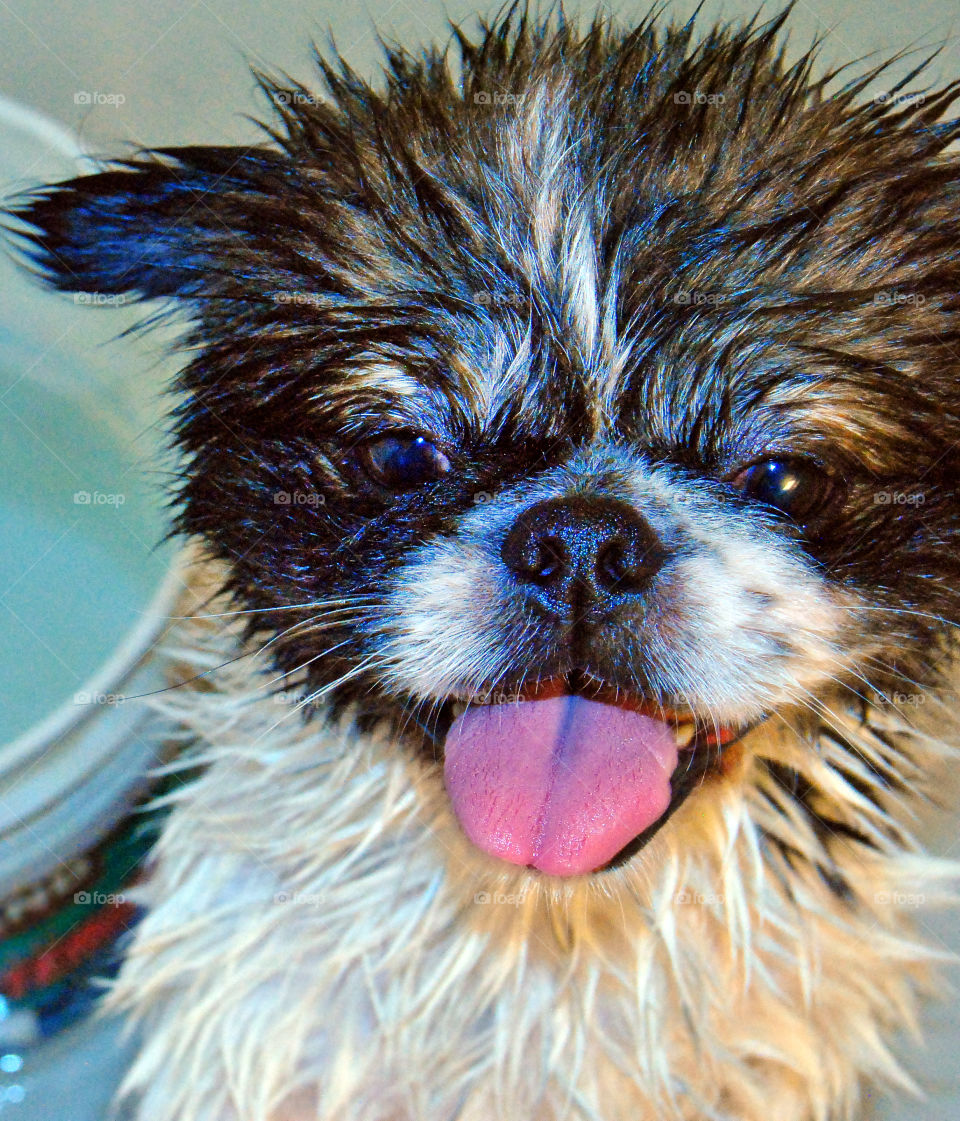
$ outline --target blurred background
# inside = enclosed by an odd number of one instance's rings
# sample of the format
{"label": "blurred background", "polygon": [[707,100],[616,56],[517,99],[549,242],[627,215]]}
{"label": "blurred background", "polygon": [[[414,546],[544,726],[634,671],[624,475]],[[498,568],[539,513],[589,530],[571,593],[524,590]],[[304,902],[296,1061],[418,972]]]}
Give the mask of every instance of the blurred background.
{"label": "blurred background", "polygon": [[[176,737],[139,698],[163,685],[148,653],[177,613],[193,609],[176,546],[157,547],[165,522],[162,487],[167,469],[158,394],[176,368],[156,336],[116,338],[137,316],[124,302],[45,295],[22,281],[4,254],[0,262],[0,616],[5,641],[0,652],[0,1117],[29,1121],[100,1121],[129,1052],[114,1023],[88,1020],[93,979],[115,968],[117,941],[136,919],[136,874],[158,824],[141,806],[157,788],[146,772],[177,749]],[[261,135],[252,118],[268,114],[248,64],[312,83],[311,41],[336,47],[363,75],[374,75],[380,54],[376,32],[409,48],[448,35],[448,19],[472,26],[478,13],[495,9],[462,0],[385,0],[380,6],[313,0],[165,0],[139,6],[123,0],[0,0],[0,181],[0,194],[91,169],[83,154],[118,156],[137,146],[257,143]],[[875,85],[878,97],[928,49],[942,46],[929,75],[937,83],[960,76],[957,0],[800,0],[791,18],[791,47],[800,53],[821,33],[823,66],[864,58],[876,61],[906,47],[915,51]],[[908,1045],[908,1066],[929,1093],[928,1101],[887,1098],[873,1103],[873,1115],[886,1121],[937,1121],[960,1116],[960,1013],[954,998],[925,1016],[926,1050]],[[922,920],[934,946],[960,948],[954,916],[938,913]],[[646,1],[568,5],[568,12],[604,10],[631,24],[645,14]],[[753,2],[706,0],[702,22],[753,15]],[[934,844],[958,855],[955,825],[940,821]],[[665,4],[678,18],[691,14],[694,3]]]}
{"label": "blurred background", "polygon": [[[332,34],[341,53],[364,74],[373,75],[378,57],[376,30],[408,47],[447,35],[447,20],[471,22],[478,13],[492,14],[496,7],[462,0],[384,0],[379,4],[317,0],[167,0],[143,6],[117,0],[4,0],[0,7],[0,91],[39,109],[74,129],[91,149],[115,154],[119,145],[132,141],[144,144],[235,143],[257,139],[257,130],[243,115],[264,112],[248,70],[248,62],[308,80],[312,72],[310,40],[324,45]],[[818,34],[830,33],[822,54],[827,62],[846,62],[877,51],[881,57],[905,47],[946,44],[932,74],[948,79],[958,72],[957,24],[960,14],[954,0],[919,0],[912,4],[867,0],[800,0],[791,17],[792,43],[801,50]],[[568,11],[609,11],[626,22],[635,22],[648,10],[647,0],[619,0],[595,5],[569,3]],[[705,0],[702,20],[751,16],[758,6],[750,0]],[[695,4],[681,0],[665,7],[680,17],[691,14]]]}

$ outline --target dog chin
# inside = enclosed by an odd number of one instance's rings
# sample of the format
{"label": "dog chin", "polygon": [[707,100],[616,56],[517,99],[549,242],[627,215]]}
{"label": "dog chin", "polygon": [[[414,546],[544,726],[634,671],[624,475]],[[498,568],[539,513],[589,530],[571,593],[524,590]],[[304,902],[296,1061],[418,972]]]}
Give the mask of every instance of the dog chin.
{"label": "dog chin", "polygon": [[620,865],[643,848],[705,777],[721,767],[725,749],[747,730],[746,724],[721,724],[684,709],[653,703],[584,675],[568,674],[511,691],[502,690],[451,698],[443,708],[438,735],[443,745],[443,776],[450,803],[465,834],[479,849],[501,860],[548,875],[564,877],[592,874]]}

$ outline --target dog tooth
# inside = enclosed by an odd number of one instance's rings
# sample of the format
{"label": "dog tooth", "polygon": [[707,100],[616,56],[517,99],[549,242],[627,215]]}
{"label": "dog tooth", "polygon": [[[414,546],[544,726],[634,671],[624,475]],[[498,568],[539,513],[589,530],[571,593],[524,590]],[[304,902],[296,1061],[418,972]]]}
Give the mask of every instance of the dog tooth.
{"label": "dog tooth", "polygon": [[454,719],[459,718],[467,708],[467,704],[460,701],[455,701],[452,706],[452,711]]}
{"label": "dog tooth", "polygon": [[691,721],[680,725],[675,730],[675,739],[678,747],[683,748],[689,745],[693,738],[696,730],[695,722]]}

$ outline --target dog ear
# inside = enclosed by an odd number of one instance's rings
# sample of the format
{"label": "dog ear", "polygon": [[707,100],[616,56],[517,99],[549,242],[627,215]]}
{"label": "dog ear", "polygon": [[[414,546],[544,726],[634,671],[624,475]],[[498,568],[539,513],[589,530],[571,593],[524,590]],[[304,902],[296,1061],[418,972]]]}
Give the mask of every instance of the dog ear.
{"label": "dog ear", "polygon": [[279,153],[260,148],[186,147],[151,150],[134,159],[115,162],[102,172],[42,187],[16,200],[4,213],[18,224],[6,228],[19,240],[23,255],[49,285],[62,290],[113,294],[130,293],[139,298],[174,296],[189,298],[235,275],[239,248],[249,249],[255,234],[251,202],[279,188],[288,171]]}

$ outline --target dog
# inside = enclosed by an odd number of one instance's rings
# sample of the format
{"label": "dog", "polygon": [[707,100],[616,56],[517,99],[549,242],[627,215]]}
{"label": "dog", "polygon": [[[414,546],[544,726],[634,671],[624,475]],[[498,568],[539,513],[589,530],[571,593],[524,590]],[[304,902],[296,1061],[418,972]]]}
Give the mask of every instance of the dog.
{"label": "dog", "polygon": [[899,898],[949,898],[955,867],[923,853],[913,820],[955,755],[953,629],[960,618],[960,161],[949,149],[960,123],[946,117],[960,86],[868,97],[884,66],[856,77],[817,76],[816,48],[789,63],[782,45],[786,17],[704,30],[651,15],[632,30],[513,6],[441,50],[387,48],[383,79],[369,84],[339,59],[318,58],[325,92],[259,75],[274,110],[262,146],[153,149],[23,197],[8,216],[28,265],[56,289],[165,301],[187,320],[172,429],[182,456],[175,530],[200,543],[217,608],[183,625],[169,655],[189,680],[160,699],[195,746],[150,866],[148,908],[108,1002],[133,1013],[144,1036],[124,1089],[142,1121],[830,1121],[862,1116],[868,1086],[909,1083],[890,1045],[936,980],[936,954]]}

